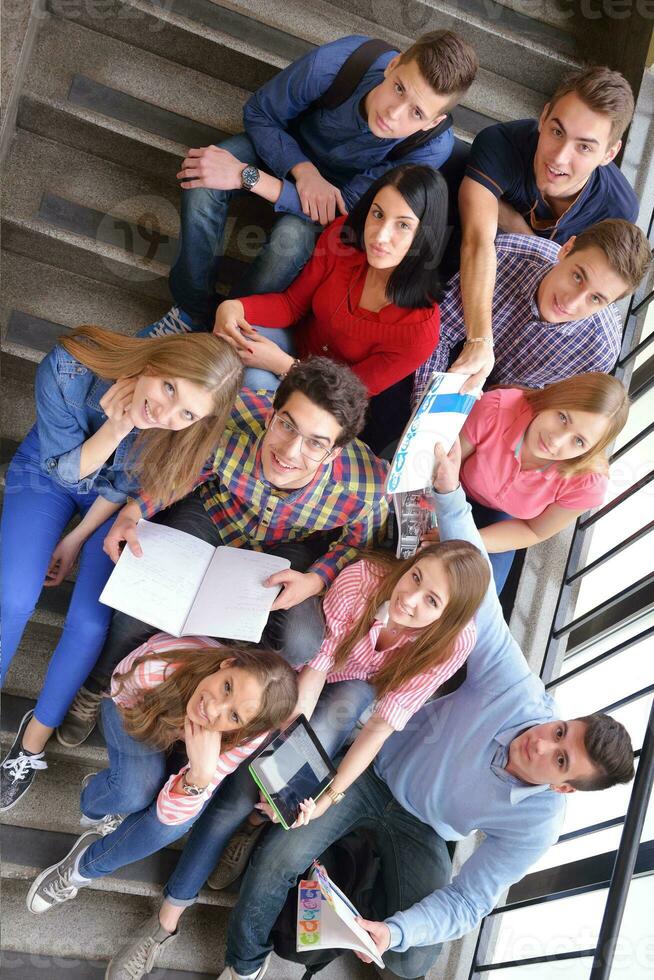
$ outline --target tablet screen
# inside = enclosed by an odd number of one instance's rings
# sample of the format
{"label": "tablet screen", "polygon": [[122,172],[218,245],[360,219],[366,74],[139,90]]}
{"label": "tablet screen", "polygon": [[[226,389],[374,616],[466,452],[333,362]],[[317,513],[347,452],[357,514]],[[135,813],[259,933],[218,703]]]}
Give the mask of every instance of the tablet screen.
{"label": "tablet screen", "polygon": [[335,774],[334,768],[304,716],[300,716],[288,729],[279,735],[257,755],[250,765],[251,772],[286,825],[293,823],[297,816],[300,802],[309,797],[316,799],[332,780]]}

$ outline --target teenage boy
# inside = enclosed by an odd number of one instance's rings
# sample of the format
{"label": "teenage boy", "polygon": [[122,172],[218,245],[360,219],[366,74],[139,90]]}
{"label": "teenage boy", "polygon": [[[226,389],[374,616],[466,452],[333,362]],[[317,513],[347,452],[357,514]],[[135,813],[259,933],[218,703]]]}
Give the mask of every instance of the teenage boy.
{"label": "teenage boy", "polygon": [[591,225],[606,218],[623,218],[634,223],[638,213],[638,199],[613,161],[621,146],[621,138],[633,115],[633,93],[623,76],[605,67],[592,67],[565,80],[546,104],[539,120],[528,119],[490,126],[475,137],[459,192],[459,208],[462,230],[461,262],[460,269],[467,342],[454,367],[470,377],[466,388],[481,387],[493,366],[492,298],[495,281],[495,238],[498,231],[539,236],[562,244]]}
{"label": "teenage boy", "polygon": [[[467,934],[493,908],[503,891],[519,879],[559,837],[567,795],[578,790],[600,790],[633,778],[633,748],[625,728],[603,713],[563,722],[541,680],[531,673],[505,622],[492,584],[475,618],[478,641],[468,660],[467,678],[455,693],[425,705],[406,729],[387,740],[374,763],[341,797],[335,780],[332,804],[323,816],[294,832],[272,828],[254,853],[229,920],[225,970],[218,980],[261,980],[266,972],[270,950],[269,933],[295,880],[326,847],[362,823],[373,831],[380,855],[383,884],[373,896],[375,921],[361,920],[386,962],[384,976],[423,977],[440,952],[441,944]],[[441,538],[471,540],[483,553],[483,546],[458,480],[460,449],[457,445],[448,458],[440,452],[434,492]],[[453,880],[446,841],[459,840],[475,830],[483,831],[486,838]]]}
{"label": "teenage boy", "polygon": [[[650,266],[651,254],[647,238],[637,226],[622,219],[607,219],[572,237],[561,247],[552,241],[534,236],[500,235],[495,242],[496,278],[492,306],[492,316],[495,363],[489,380],[496,384],[522,385],[535,388],[587,371],[609,372],[615,364],[621,345],[622,323],[615,301],[634,291]],[[447,371],[466,336],[461,280],[458,272],[448,284],[441,306],[441,330],[439,343],[430,358],[415,372],[414,403],[418,401],[434,371]]]}
{"label": "teenage boy", "polygon": [[[383,488],[387,467],[356,436],[363,426],[367,407],[366,389],[348,367],[317,356],[293,367],[274,394],[241,390],[226,432],[226,441],[198,478],[196,491],[157,516],[160,523],[185,531],[212,544],[248,548],[282,555],[292,561],[291,569],[271,575],[266,584],[282,589],[275,601],[261,644],[280,649],[291,664],[304,664],[321,644],[324,630],[318,596],[360,549],[375,545],[385,523],[389,506]],[[57,732],[59,741],[68,746],[81,744],[93,730],[101,697],[118,662],[156,631],[150,627],[122,613],[115,613],[102,655]],[[139,554],[137,523],[141,517],[151,519],[158,511],[157,503],[142,496],[124,506],[105,541],[105,550],[116,562],[122,542]]]}
{"label": "teenage boy", "polygon": [[[354,35],[318,47],[286,68],[252,95],[244,109],[245,131],[215,146],[189,150],[178,174],[182,189],[180,251],[170,274],[170,287],[176,305],[155,325],[160,331],[181,326],[212,329],[217,299],[214,289],[222,257],[225,225],[232,197],[241,194],[256,195],[272,205],[277,217],[270,239],[239,284],[238,296],[284,290],[305,265],[323,226],[350,209],[369,185],[388,168],[411,161],[439,168],[452,152],[453,137],[447,114],[471,85],[479,65],[472,47],[450,31],[435,31],[424,35],[401,55],[382,42]],[[338,104],[322,106],[320,100],[334,101]]]}

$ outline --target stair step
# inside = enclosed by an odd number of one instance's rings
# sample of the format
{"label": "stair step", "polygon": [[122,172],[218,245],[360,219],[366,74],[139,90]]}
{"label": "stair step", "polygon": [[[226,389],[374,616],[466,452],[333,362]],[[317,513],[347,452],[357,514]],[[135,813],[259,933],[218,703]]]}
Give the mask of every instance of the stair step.
{"label": "stair step", "polygon": [[[106,962],[97,960],[81,960],[62,957],[40,956],[27,951],[4,953],[3,960],[5,966],[11,969],[12,980],[32,980],[36,977],[48,976],[48,980],[100,980],[105,972]],[[171,970],[163,971],[156,969],[151,975],[154,980],[215,980],[216,971],[205,973]]]}
{"label": "stair step", "polygon": [[[57,626],[32,621],[27,625],[19,647],[15,654],[8,671],[4,689],[9,693],[26,698],[36,698],[41,690],[49,662],[61,632]],[[43,589],[44,592],[58,591],[56,589]]]}

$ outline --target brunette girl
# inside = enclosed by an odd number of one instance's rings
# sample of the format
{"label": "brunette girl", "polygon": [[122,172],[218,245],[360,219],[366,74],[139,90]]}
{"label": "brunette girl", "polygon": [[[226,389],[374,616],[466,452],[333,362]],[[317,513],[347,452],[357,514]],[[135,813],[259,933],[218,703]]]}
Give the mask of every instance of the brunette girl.
{"label": "brunette girl", "polygon": [[[97,600],[114,565],[101,549],[112,516],[129,494],[137,488],[168,502],[191,490],[191,480],[220,440],[243,374],[239,359],[223,339],[205,335],[187,335],[153,339],[130,338],[87,325],[64,337],[38,367],[35,391],[37,421],[17,451],[8,469],[2,524],[2,677],[6,674],[43,585],[56,586],[66,577],[80,554],[79,571],[61,638],[56,645],[37,705],[23,717],[14,743],[1,765],[3,811],[15,805],[31,785],[36,771],[47,767],[42,752],[100,653],[112,611]],[[62,539],[62,533],[76,512],[82,521]]]}

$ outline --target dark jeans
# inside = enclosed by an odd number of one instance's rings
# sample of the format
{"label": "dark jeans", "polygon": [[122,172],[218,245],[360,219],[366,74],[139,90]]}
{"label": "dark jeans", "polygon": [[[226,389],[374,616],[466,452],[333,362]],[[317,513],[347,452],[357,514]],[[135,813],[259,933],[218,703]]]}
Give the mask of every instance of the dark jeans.
{"label": "dark jeans", "polygon": [[[228,928],[226,962],[239,973],[246,975],[256,972],[270,950],[269,935],[285,901],[289,889],[295,887],[297,878],[330,844],[356,829],[367,829],[372,832],[381,861],[383,887],[376,890],[373,917],[380,921],[399,911],[406,910],[436,890],[446,886],[451,879],[451,863],[446,842],[431,828],[406,811],[394,798],[388,786],[369,768],[349,788],[343,800],[307,826],[288,832],[274,826],[257,847],[242,882],[238,902],[231,914]],[[399,977],[412,978],[422,977],[433,964],[442,949],[440,944],[412,948],[403,953],[389,951],[384,956],[385,965]]]}
{"label": "dark jeans", "polygon": [[[279,651],[292,666],[303,665],[317,653],[324,637],[324,623],[320,597],[311,597],[293,608],[271,612],[260,645]],[[95,691],[105,691],[109,686],[111,676],[118,663],[157,631],[152,626],[117,611],[113,617],[106,642],[94,669],[86,680],[86,686]],[[195,492],[154,517],[155,522],[184,531],[216,546],[222,543],[215,525],[204,507],[199,491]],[[324,541],[312,541],[289,542],[266,550],[290,560],[292,569],[304,571],[327,549]]]}

